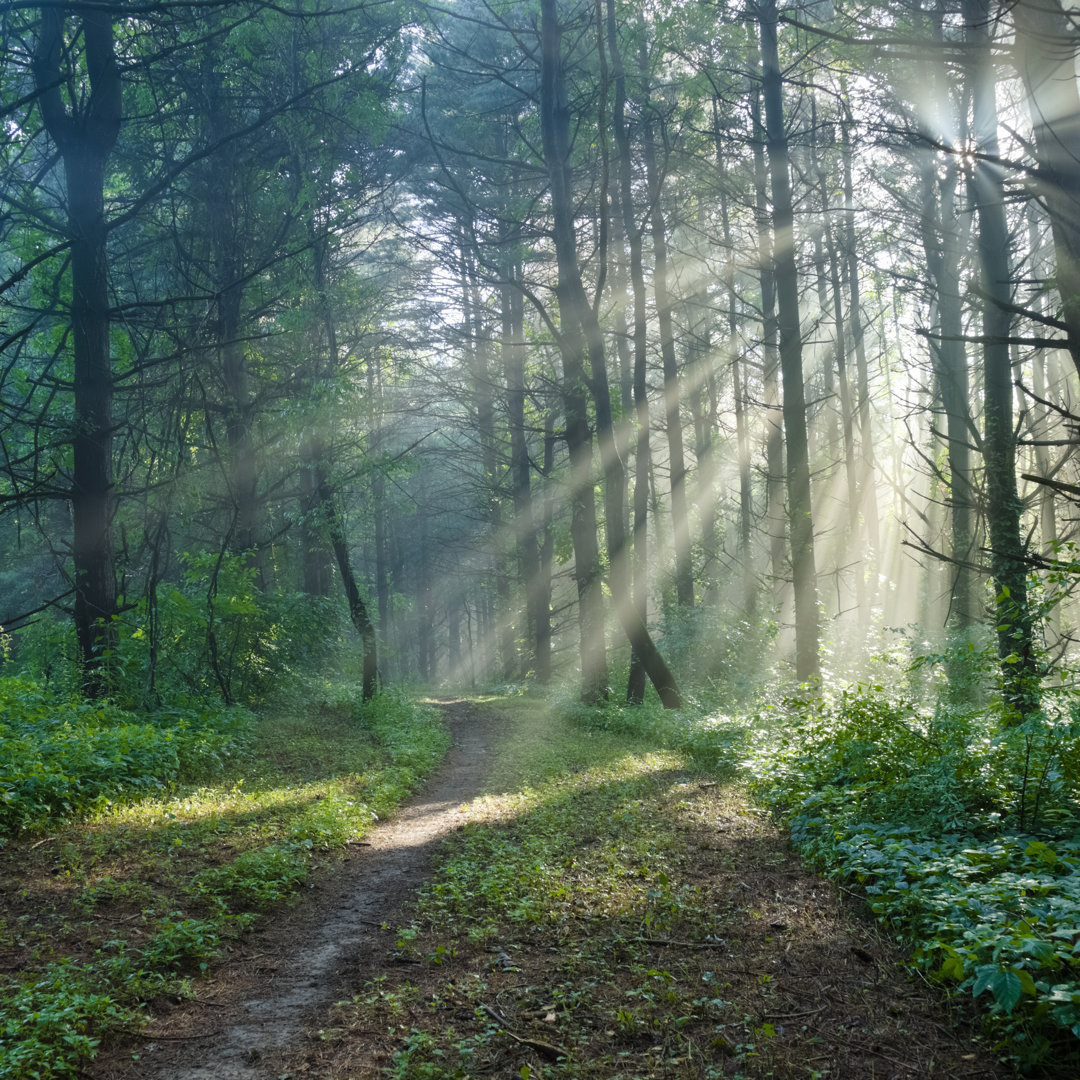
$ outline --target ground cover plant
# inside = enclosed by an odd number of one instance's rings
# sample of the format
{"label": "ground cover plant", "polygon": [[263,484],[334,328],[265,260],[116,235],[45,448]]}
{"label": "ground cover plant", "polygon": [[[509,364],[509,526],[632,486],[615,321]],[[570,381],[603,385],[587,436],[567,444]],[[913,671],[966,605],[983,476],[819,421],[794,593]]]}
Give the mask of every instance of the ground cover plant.
{"label": "ground cover plant", "polygon": [[0,858],[0,1076],[46,1078],[73,1075],[109,1034],[138,1029],[147,1003],[196,992],[197,980],[262,912],[294,895],[314,870],[395,807],[433,768],[447,747],[445,731],[431,711],[391,692],[362,705],[358,686],[311,679],[293,683],[288,699],[264,707],[227,755],[217,752],[213,769],[148,775],[137,770],[158,768],[158,757],[127,755],[131,783],[114,770],[115,762],[91,736],[93,724],[69,725],[85,747],[82,789],[93,790],[95,754],[110,780],[85,804],[60,806],[60,817],[44,817],[44,810],[26,819],[36,829],[7,837]]}
{"label": "ground cover plant", "polygon": [[912,952],[914,960],[929,976],[986,1006],[999,1050],[1025,1068],[1075,1076],[1080,1066],[1080,821],[1075,704],[1048,699],[1042,712],[1011,726],[992,710],[941,702],[934,708],[921,707],[894,688],[872,685],[851,688],[835,695],[788,701],[774,721],[759,715],[751,725],[753,747],[745,763],[756,795],[786,822],[796,849],[831,877],[864,893],[872,910]]}
{"label": "ground cover plant", "polygon": [[875,1076],[988,1077],[1004,1075],[963,1023],[964,1005],[906,979],[897,953],[834,887],[803,871],[768,816],[680,749],[659,747],[655,735],[616,729],[632,724],[618,709],[558,716],[542,703],[525,698],[497,703],[510,728],[486,795],[471,806],[472,822],[455,836],[406,924],[383,927],[388,963],[375,977],[360,982],[278,1072],[286,1075],[427,1080],[484,1075],[570,1078]]}

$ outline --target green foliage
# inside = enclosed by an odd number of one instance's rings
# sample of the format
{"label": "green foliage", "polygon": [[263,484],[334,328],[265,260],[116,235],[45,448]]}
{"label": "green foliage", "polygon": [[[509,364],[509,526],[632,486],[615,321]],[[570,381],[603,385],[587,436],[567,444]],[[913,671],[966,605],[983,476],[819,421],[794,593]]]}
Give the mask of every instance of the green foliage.
{"label": "green foliage", "polygon": [[[168,737],[176,777],[203,785],[169,792],[156,774],[114,776],[113,762],[94,739],[109,723],[111,733],[123,732],[132,715],[116,708],[58,701],[27,680],[0,680],[5,719],[17,712],[22,729],[41,740],[55,727],[86,735],[82,743],[70,737],[57,749],[57,762],[83,761],[82,791],[107,786],[95,765],[129,795],[101,799],[94,831],[67,830],[61,853],[75,911],[94,914],[93,935],[109,902],[135,906],[140,924],[131,940],[123,937],[129,918],[119,919],[116,933],[87,959],[53,961],[0,980],[0,1076],[29,1080],[75,1077],[108,1032],[140,1025],[143,1003],[164,990],[182,989],[182,976],[207,971],[227,940],[253,924],[255,913],[287,900],[309,878],[317,860],[364,833],[378,816],[389,813],[434,767],[448,746],[448,737],[435,712],[392,692],[364,704],[357,684],[334,684],[311,678],[294,685],[290,702],[252,728],[250,718],[234,710],[207,710],[207,717],[231,718],[235,730],[199,729],[182,710],[170,714],[170,726],[134,725],[149,740],[147,753],[128,755],[125,769],[158,768],[154,739]],[[134,875],[133,857],[154,864],[153,880],[117,877],[117,860]],[[62,948],[58,935],[42,953],[52,958]],[[128,797],[146,791],[159,797],[138,802]],[[57,825],[39,806],[39,824]],[[77,812],[73,806],[57,810],[65,816]],[[94,872],[103,863],[111,873]]]}
{"label": "green foliage", "polygon": [[[145,597],[117,619],[117,644],[111,656],[112,701],[131,709],[157,708],[164,702],[185,704],[219,700],[252,704],[269,694],[282,678],[345,666],[345,643],[353,640],[343,603],[295,592],[264,592],[257,587],[255,568],[245,556],[205,553],[182,556],[184,571],[180,582],[159,585],[154,603]],[[83,676],[71,621],[42,617],[17,633],[14,666],[29,677],[74,695],[79,691]]]}
{"label": "green foliage", "polygon": [[108,704],[89,703],[56,695],[31,680],[8,677],[0,680],[0,833],[14,834],[101,809],[115,802],[161,792],[180,781],[221,772],[224,762],[242,750],[250,722],[242,710],[203,706],[137,715]]}
{"label": "green foliage", "polygon": [[788,820],[795,847],[832,877],[862,886],[874,913],[915,950],[915,960],[934,975],[986,1001],[1014,1056],[1031,1064],[1051,1052],[1054,1024],[1080,1034],[1080,843],[1075,836],[1080,817],[1076,706],[1067,701],[1014,727],[1003,727],[997,716],[941,705],[931,712],[891,697],[875,686],[843,692],[837,700],[788,701],[786,722],[760,727],[748,765],[758,796]]}

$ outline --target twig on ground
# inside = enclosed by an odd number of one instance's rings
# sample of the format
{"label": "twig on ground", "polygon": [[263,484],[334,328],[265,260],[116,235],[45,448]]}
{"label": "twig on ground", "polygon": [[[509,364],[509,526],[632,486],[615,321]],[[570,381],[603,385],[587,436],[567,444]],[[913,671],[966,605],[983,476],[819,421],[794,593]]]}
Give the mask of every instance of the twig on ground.
{"label": "twig on ground", "polygon": [[499,1012],[486,1004],[482,1003],[480,1008],[499,1024],[503,1031],[519,1044],[529,1047],[550,1061],[557,1061],[568,1056],[567,1051],[559,1047],[537,1040],[518,1036],[509,1029],[508,1022]]}

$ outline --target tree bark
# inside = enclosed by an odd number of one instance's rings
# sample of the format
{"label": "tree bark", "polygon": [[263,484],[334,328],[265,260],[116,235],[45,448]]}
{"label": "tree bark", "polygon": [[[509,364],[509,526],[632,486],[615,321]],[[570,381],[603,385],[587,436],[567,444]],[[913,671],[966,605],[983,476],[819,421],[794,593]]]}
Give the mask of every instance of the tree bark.
{"label": "tree bark", "polygon": [[975,47],[971,76],[973,99],[974,136],[979,157],[972,163],[971,190],[978,221],[978,248],[983,296],[984,450],[991,571],[997,595],[995,616],[1004,700],[1008,710],[1007,723],[1018,723],[1039,707],[1039,678],[1032,616],[1027,600],[1025,552],[1020,529],[1021,504],[1017,492],[1015,469],[1016,444],[1013,426],[1011,361],[1008,342],[1011,298],[1008,231],[1005,215],[1003,186],[995,162],[999,156],[994,72],[992,67],[989,0],[963,0],[963,15],[969,40]]}
{"label": "tree bark", "polygon": [[672,532],[675,561],[676,598],[680,607],[690,609],[694,602],[694,585],[691,555],[691,539],[686,491],[686,469],[680,406],[681,402],[680,378],[675,347],[671,300],[669,295],[666,223],[662,205],[663,179],[657,158],[655,131],[651,105],[647,56],[643,49],[641,57],[642,109],[644,116],[643,146],[650,211],[650,231],[653,247],[653,287],[662,358],[664,415],[669,457]]}
{"label": "tree bark", "polygon": [[112,16],[104,10],[85,9],[80,20],[90,92],[84,104],[66,109],[61,93],[61,63],[66,50],[64,7],[43,7],[33,69],[43,121],[64,162],[71,261],[74,415],[72,445],[72,554],[74,578],[74,620],[82,661],[85,689],[90,696],[101,697],[110,690],[109,655],[116,641],[117,590],[112,530],[115,502],[113,471],[113,384],[109,342],[108,264],[104,202],[105,167],[121,128],[122,92],[120,74],[115,55]]}
{"label": "tree bark", "polygon": [[785,578],[786,522],[784,503],[784,457],[782,417],[779,383],[778,327],[776,315],[776,291],[768,192],[768,174],[764,151],[765,133],[760,113],[760,88],[755,85],[750,96],[750,108],[754,135],[753,152],[759,278],[761,298],[762,336],[762,365],[766,434],[766,520],[769,543],[769,562],[773,584],[773,609],[781,612]]}
{"label": "tree bark", "polygon": [[[561,35],[555,0],[542,0],[541,133],[551,181],[553,222],[558,272],[556,294],[559,302],[561,351],[566,375],[572,373],[585,384],[584,359],[587,353],[592,373],[591,387],[595,404],[605,482],[604,487],[607,544],[613,603],[622,627],[666,708],[680,708],[681,700],[674,678],[631,601],[627,546],[622,531],[623,516],[622,493],[625,488],[624,465],[617,451],[611,407],[603,338],[595,312],[587,300],[577,260],[569,163],[570,129],[561,54]],[[596,701],[594,688],[585,683],[583,697]],[[590,475],[588,501],[593,505]],[[572,410],[568,395],[568,429]],[[575,563],[579,546],[575,537]],[[591,474],[591,440],[588,467]]]}
{"label": "tree bark", "polygon": [[802,358],[802,345],[788,146],[784,128],[781,75],[777,44],[777,17],[775,0],[764,0],[759,6],[762,59],[762,84],[773,207],[773,261],[777,293],[784,428],[787,458],[788,516],[795,609],[796,677],[801,683],[818,676],[819,627],[813,525]]}
{"label": "tree bark", "polygon": [[362,669],[362,700],[369,701],[376,695],[378,674],[376,634],[365,604],[359,590],[351,562],[342,519],[333,493],[328,483],[324,481],[318,491],[322,519],[326,524],[328,536],[333,550],[348,602],[351,621],[361,637],[363,650]]}
{"label": "tree bark", "polygon": [[1076,39],[1068,24],[1059,0],[1019,0],[1010,6],[1016,37],[1012,53],[1028,94],[1033,123],[1037,166],[1030,179],[1031,188],[1044,206],[1050,219],[1055,252],[1057,288],[1062,302],[1062,317],[1067,327],[1068,347],[1076,369],[1080,373],[1080,166],[1080,104],[1075,65]]}

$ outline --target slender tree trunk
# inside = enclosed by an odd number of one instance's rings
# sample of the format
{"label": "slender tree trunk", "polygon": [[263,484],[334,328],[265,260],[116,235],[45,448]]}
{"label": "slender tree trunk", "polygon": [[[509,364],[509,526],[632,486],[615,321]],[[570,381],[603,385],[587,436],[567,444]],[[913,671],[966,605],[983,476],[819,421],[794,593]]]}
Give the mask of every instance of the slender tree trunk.
{"label": "slender tree trunk", "polygon": [[[300,449],[300,481],[303,516],[301,529],[303,588],[308,595],[326,597],[330,591],[330,560],[333,555],[324,526],[319,517],[321,489],[326,482],[325,440],[317,428],[306,431]],[[325,334],[326,372],[335,373],[338,366],[338,349],[336,325],[327,290],[327,266],[329,259],[329,248],[325,237],[318,236],[316,224],[312,219],[311,228],[313,263],[313,278]],[[312,379],[317,381],[320,364],[316,356],[308,360],[312,367],[308,384],[310,394]]]}
{"label": "slender tree trunk", "polygon": [[326,525],[329,540],[336,560],[348,603],[351,621],[361,638],[363,651],[362,670],[362,700],[367,701],[374,697],[377,690],[377,648],[375,630],[362,597],[353,571],[342,519],[334,494],[328,483],[324,482],[318,492],[322,518]]}
{"label": "slender tree trunk", "polygon": [[542,475],[545,483],[543,509],[543,523],[540,533],[538,603],[538,623],[536,631],[536,663],[537,681],[544,686],[550,681],[552,670],[552,632],[551,611],[554,556],[554,537],[553,524],[555,512],[555,490],[553,480],[556,441],[554,412],[550,411],[545,416]]}
{"label": "slender tree trunk", "polygon": [[525,357],[524,316],[521,292],[508,282],[515,277],[517,268],[510,267],[507,282],[503,284],[500,294],[502,325],[502,355],[507,387],[507,404],[510,440],[510,476],[514,513],[514,528],[520,579],[524,587],[526,602],[526,631],[522,636],[526,643],[526,650],[521,659],[524,674],[536,670],[537,637],[542,599],[539,553],[532,501],[531,470],[525,426]]}
{"label": "slender tree trunk", "polygon": [[861,513],[867,546],[866,557],[871,564],[861,571],[873,584],[868,601],[873,602],[877,578],[875,570],[877,555],[880,546],[879,523],[875,478],[875,461],[868,365],[861,307],[852,164],[853,155],[850,138],[851,119],[845,115],[841,128],[841,155],[843,174],[845,210],[843,221],[843,241],[846,257],[846,273],[849,293],[848,302],[848,321],[855,359],[855,381],[861,464]]}
{"label": "slender tree trunk", "polygon": [[971,188],[978,219],[978,248],[983,296],[984,451],[987,491],[987,516],[991,553],[991,570],[996,592],[996,621],[1004,700],[1011,713],[1007,722],[1018,722],[1039,707],[1039,677],[1032,617],[1027,598],[1025,553],[1020,528],[1021,505],[1016,486],[1012,398],[1012,374],[1009,346],[1011,292],[1008,231],[1005,216],[1003,186],[995,162],[999,156],[994,74],[991,57],[989,0],[964,0],[963,13],[969,41],[976,47],[972,70],[974,133],[980,158],[972,164]]}
{"label": "slender tree trunk", "polygon": [[760,114],[760,89],[755,84],[750,99],[750,104],[754,138],[753,150],[759,278],[760,282],[762,325],[762,364],[766,433],[766,518],[769,541],[770,566],[774,592],[773,607],[776,612],[781,612],[785,580],[786,518],[784,504],[784,459],[782,418],[779,383],[778,325],[776,315],[776,292],[768,192],[768,175],[764,150],[765,133]]}
{"label": "slender tree trunk", "polygon": [[[647,301],[642,252],[643,238],[635,216],[631,146],[625,112],[627,99],[625,67],[618,40],[614,0],[606,0],[606,21],[614,81],[613,133],[617,148],[618,200],[622,225],[628,248],[628,268],[632,293],[632,337],[633,353],[631,389],[636,436],[634,452],[634,480],[632,522],[633,553],[631,590],[636,616],[641,623],[647,625],[648,609],[648,489],[651,466],[650,410],[647,392]],[[632,647],[626,695],[628,703],[641,704],[644,700],[647,677],[640,657]]]}
{"label": "slender tree trunk", "polygon": [[[560,346],[566,376],[571,388],[578,379],[584,384],[584,356],[588,355],[593,377],[592,386],[605,480],[605,509],[612,596],[616,613],[633,648],[667,708],[677,708],[682,704],[675,681],[632,604],[627,567],[627,546],[622,532],[623,510],[620,497],[625,485],[615,439],[602,334],[593,307],[588,303],[577,262],[569,165],[570,142],[570,118],[561,59],[561,35],[555,0],[542,0],[541,134],[551,182],[555,247],[558,266],[557,294],[560,318]],[[573,403],[567,393],[568,429],[575,409],[585,402]],[[596,689],[585,683],[583,696],[588,700],[596,700]],[[593,506],[591,485],[587,500]],[[577,558],[578,540],[575,536],[575,562]],[[591,475],[591,451],[588,466]]]}
{"label": "slender tree trunk", "polygon": [[694,585],[691,555],[691,539],[686,491],[686,469],[680,408],[681,400],[680,378],[676,353],[668,277],[667,228],[662,203],[663,178],[657,158],[655,128],[651,112],[648,61],[643,49],[641,56],[642,110],[645,115],[643,145],[650,213],[650,230],[654,256],[653,284],[664,377],[664,413],[669,455],[672,532],[675,559],[675,578],[677,602],[681,608],[691,608],[694,602]]}
{"label": "slender tree trunk", "polygon": [[773,203],[773,262],[776,278],[785,442],[787,455],[786,472],[796,632],[796,678],[801,682],[818,676],[819,628],[813,527],[802,359],[802,345],[788,147],[784,127],[782,83],[777,46],[777,20],[775,0],[765,0],[759,5],[763,70],[762,87]]}
{"label": "slender tree trunk", "polygon": [[558,22],[556,0],[541,0],[541,68],[540,111],[542,143],[549,176],[558,276],[556,292],[561,320],[559,345],[563,363],[563,395],[566,437],[570,459],[571,536],[574,553],[574,574],[578,592],[582,699],[593,704],[608,697],[608,679],[594,491],[592,438],[588,422],[588,387],[585,365],[586,344],[581,324],[581,307],[586,305],[577,265],[569,165],[570,145],[570,109],[563,80],[561,49],[562,30]]}
{"label": "slender tree trunk", "polygon": [[[936,287],[938,336],[929,340],[945,417],[946,452],[949,467],[951,580],[949,622],[954,631],[963,637],[977,621],[973,496],[970,456],[971,429],[967,361],[963,340],[959,269],[960,251],[954,205],[957,176],[955,161],[946,161],[944,174],[940,178],[932,156],[928,152],[922,166],[923,204],[922,221],[923,245],[929,273]],[[964,682],[963,671],[956,672]]]}
{"label": "slender tree trunk", "polygon": [[85,690],[96,698],[109,691],[108,657],[115,642],[117,594],[112,528],[116,500],[113,477],[113,386],[109,344],[108,263],[104,206],[105,168],[121,127],[121,79],[115,56],[112,16],[108,11],[85,9],[80,18],[90,92],[85,101],[67,110],[61,94],[61,65],[66,51],[64,7],[41,8],[41,26],[33,66],[43,124],[63,156],[71,249],[71,314],[74,403],[72,446],[72,554],[74,577],[74,620],[82,661]]}

